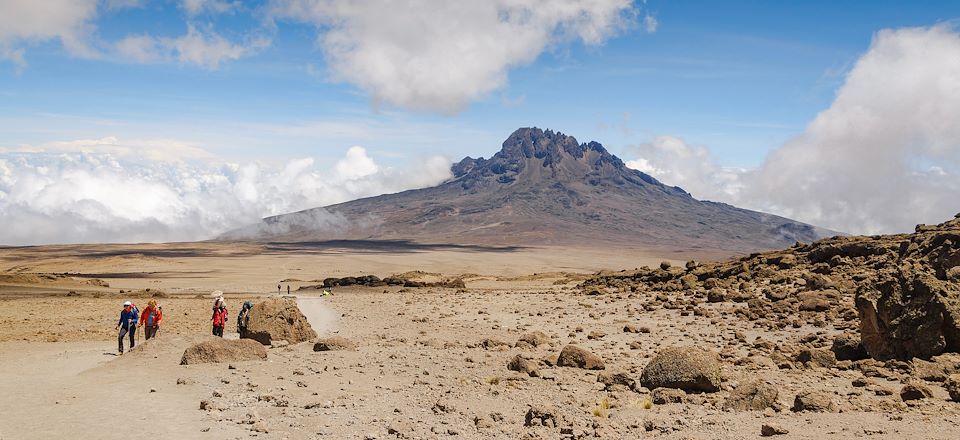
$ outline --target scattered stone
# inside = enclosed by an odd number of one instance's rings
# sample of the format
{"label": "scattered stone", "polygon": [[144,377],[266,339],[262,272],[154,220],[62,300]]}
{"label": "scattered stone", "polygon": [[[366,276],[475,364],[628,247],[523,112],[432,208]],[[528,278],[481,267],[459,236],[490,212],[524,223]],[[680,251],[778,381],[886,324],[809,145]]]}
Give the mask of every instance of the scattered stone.
{"label": "scattered stone", "polygon": [[510,370],[526,374],[531,377],[539,377],[538,363],[519,354],[511,359],[507,364],[507,369]]}
{"label": "scattered stone", "polygon": [[651,393],[651,401],[655,404],[682,403],[686,400],[686,392],[680,389],[670,388],[664,388],[655,388]]}
{"label": "scattered stone", "polygon": [[761,428],[761,436],[765,436],[784,435],[789,433],[789,431],[781,426],[777,424],[773,423],[764,423]]}
{"label": "scattered stone", "polygon": [[605,368],[603,360],[594,354],[580,347],[572,345],[568,345],[563,348],[558,357],[556,365],[563,367],[572,367],[593,370],[601,370]]}
{"label": "scattered stone", "polygon": [[602,383],[605,387],[605,389],[609,389],[614,386],[623,386],[631,390],[637,390],[637,385],[636,380],[631,377],[628,373],[622,372],[609,372],[605,371],[598,374],[598,382]]}
{"label": "scattered stone", "polygon": [[559,421],[557,411],[554,407],[547,405],[539,405],[537,406],[531,406],[528,410],[525,416],[525,426],[544,426],[552,428],[556,428]]}
{"label": "scattered stone", "polygon": [[540,331],[535,331],[530,333],[525,334],[519,338],[518,342],[524,342],[534,347],[538,347],[544,345],[549,345],[552,341],[550,337],[544,333]]}
{"label": "scattered stone", "polygon": [[836,366],[837,360],[834,354],[831,350],[823,348],[817,348],[815,349],[803,349],[797,356],[796,360],[809,368],[833,368]]}
{"label": "scattered stone", "polygon": [[669,347],[660,351],[654,359],[650,361],[644,369],[641,376],[641,384],[649,389],[653,389],[661,387],[682,389],[688,391],[716,392],[720,390],[721,382],[720,362],[717,353],[693,347]]}
{"label": "scattered stone", "polygon": [[332,336],[334,337],[319,338],[315,343],[313,347],[313,352],[336,351],[340,350],[351,351],[356,350],[356,345],[354,342],[339,336]]}
{"label": "scattered stone", "polygon": [[901,388],[900,395],[901,399],[904,401],[918,400],[932,397],[933,395],[932,391],[924,384],[918,381],[910,380],[906,385]]}
{"label": "scattered stone", "polygon": [[755,379],[740,384],[737,388],[733,390],[724,402],[723,408],[740,411],[759,411],[773,407],[776,403],[778,395],[778,389],[774,386],[766,382],[759,379]]}
{"label": "scattered stone", "polygon": [[951,374],[944,383],[944,387],[948,393],[952,401],[956,402],[960,402],[960,374]]}
{"label": "scattered stone", "polygon": [[836,412],[836,405],[834,401],[834,394],[820,391],[806,391],[798,394],[795,398],[792,410],[796,412],[802,411],[815,412]]}

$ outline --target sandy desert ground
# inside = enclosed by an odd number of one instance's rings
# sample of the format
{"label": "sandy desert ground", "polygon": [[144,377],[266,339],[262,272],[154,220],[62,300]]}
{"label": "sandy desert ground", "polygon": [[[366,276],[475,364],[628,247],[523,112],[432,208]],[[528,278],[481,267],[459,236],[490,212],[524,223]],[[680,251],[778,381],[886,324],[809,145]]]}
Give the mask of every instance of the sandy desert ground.
{"label": "sandy desert ground", "polygon": [[[931,385],[932,398],[904,402],[898,395],[902,386],[895,373],[871,378],[852,368],[783,368],[757,346],[832,337],[839,330],[802,323],[769,330],[734,314],[735,302],[702,303],[697,314],[682,308],[644,308],[644,294],[586,295],[577,286],[586,274],[602,269],[618,270],[688,259],[692,255],[659,255],[655,252],[605,252],[601,249],[502,249],[333,245],[271,249],[256,245],[204,244],[14,248],[0,249],[0,396],[0,438],[124,438],[149,432],[156,438],[378,439],[395,438],[648,438],[732,439],[760,437],[763,424],[789,431],[777,438],[960,438],[960,404],[948,401],[945,389]],[[233,317],[241,301],[275,297],[277,284],[292,286],[301,309],[321,336],[341,336],[356,344],[355,350],[314,352],[310,343],[271,347],[266,361],[178,365],[184,348],[207,337],[211,290],[224,290]],[[665,396],[621,381],[607,385],[597,379],[610,372],[637,379],[650,359],[667,346],[697,346],[723,353],[723,391]],[[156,295],[164,306],[165,324],[159,337],[117,357],[114,324],[122,301],[129,298],[142,305]],[[466,289],[383,287],[334,288],[332,297],[306,287],[325,277],[366,274],[383,276],[412,270],[464,277]],[[724,409],[724,403],[739,386],[760,376],[779,390],[774,403],[762,412]],[[602,371],[555,366],[557,353],[571,343],[597,354],[606,366]],[[827,391],[834,399],[837,412],[793,412],[794,396],[810,390]],[[536,376],[509,370],[506,366],[518,354],[536,364]],[[537,344],[517,343],[534,332],[544,332]]]}

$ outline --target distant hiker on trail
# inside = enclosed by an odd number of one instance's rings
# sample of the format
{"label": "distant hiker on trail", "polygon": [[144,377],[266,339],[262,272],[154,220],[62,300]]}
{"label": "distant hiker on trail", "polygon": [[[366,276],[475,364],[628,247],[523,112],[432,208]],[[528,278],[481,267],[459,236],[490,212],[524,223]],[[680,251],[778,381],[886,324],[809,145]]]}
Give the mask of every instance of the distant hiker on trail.
{"label": "distant hiker on trail", "polygon": [[214,307],[212,319],[212,323],[213,327],[212,334],[216,336],[223,337],[223,333],[225,324],[228,320],[228,312],[223,298],[217,298]]}
{"label": "distant hiker on trail", "polygon": [[291,289],[289,283],[287,286],[287,294],[290,295]]}
{"label": "distant hiker on trail", "polygon": [[162,308],[155,299],[151,299],[148,303],[148,305],[140,315],[140,326],[144,328],[144,334],[146,341],[156,336],[157,332],[162,321]]}
{"label": "distant hiker on trail", "polygon": [[118,337],[118,348],[121,355],[124,353],[124,347],[123,340],[125,335],[129,335],[129,345],[130,349],[133,349],[135,345],[135,335],[137,323],[139,318],[137,309],[130,301],[126,301],[123,305],[123,309],[120,313],[119,321],[116,328],[119,330]]}
{"label": "distant hiker on trail", "polygon": [[250,301],[245,301],[242,306],[242,310],[238,313],[237,326],[237,330],[240,338],[244,338],[249,320],[249,312],[253,305]]}
{"label": "distant hiker on trail", "polygon": [[279,283],[277,287],[278,289],[278,294],[279,296],[282,292],[281,291],[281,286]]}

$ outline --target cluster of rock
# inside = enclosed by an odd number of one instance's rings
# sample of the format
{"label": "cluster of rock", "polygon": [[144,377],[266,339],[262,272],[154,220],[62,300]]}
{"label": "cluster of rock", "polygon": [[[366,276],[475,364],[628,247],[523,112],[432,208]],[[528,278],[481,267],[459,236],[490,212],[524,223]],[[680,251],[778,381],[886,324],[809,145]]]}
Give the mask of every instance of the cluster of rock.
{"label": "cluster of rock", "polygon": [[[649,311],[663,308],[680,310],[681,315],[711,316],[717,312],[706,307],[707,303],[739,302],[747,307],[737,307],[734,312],[762,327],[772,330],[808,325],[859,332],[866,353],[878,360],[922,358],[927,359],[943,352],[960,352],[960,217],[938,225],[919,225],[914,233],[880,236],[838,236],[807,244],[798,243],[786,250],[754,254],[723,262],[701,264],[691,261],[681,268],[665,262],[656,268],[645,267],[632,272],[600,273],[580,285],[584,292],[593,295],[619,293],[647,297],[643,307]],[[845,359],[856,360],[862,352],[858,344],[849,342],[838,348]]]}
{"label": "cluster of rock", "polygon": [[425,287],[442,288],[453,288],[460,289],[465,288],[465,282],[460,278],[449,278],[431,282],[412,279],[394,275],[382,279],[374,275],[364,275],[360,276],[351,276],[339,278],[332,277],[324,279],[322,283],[318,286],[309,286],[301,287],[301,289],[311,289],[355,286],[370,287],[399,286],[411,288]]}

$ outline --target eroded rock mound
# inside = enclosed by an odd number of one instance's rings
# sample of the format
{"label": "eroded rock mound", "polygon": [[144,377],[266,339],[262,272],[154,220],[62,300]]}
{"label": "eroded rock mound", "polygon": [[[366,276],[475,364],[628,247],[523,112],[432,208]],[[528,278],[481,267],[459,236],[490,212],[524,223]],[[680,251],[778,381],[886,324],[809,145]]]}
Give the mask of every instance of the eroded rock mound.
{"label": "eroded rock mound", "polygon": [[720,362],[716,353],[706,350],[690,347],[670,347],[660,351],[645,367],[641,376],[641,384],[650,389],[662,387],[681,389],[688,391],[715,392],[720,390],[721,380]]}
{"label": "eroded rock mound", "polygon": [[269,299],[255,304],[248,314],[250,318],[244,338],[252,339],[264,345],[271,345],[278,341],[284,340],[292,344],[298,343],[314,339],[318,336],[298,307],[294,299]]}
{"label": "eroded rock mound", "polygon": [[190,365],[204,363],[217,363],[262,360],[267,358],[266,348],[261,344],[249,339],[231,340],[215,338],[192,345],[185,350],[181,359],[180,365]]}
{"label": "eroded rock mound", "polygon": [[960,351],[960,290],[955,283],[939,280],[929,273],[922,272],[916,265],[897,269],[880,277],[876,283],[864,286],[857,292],[856,303],[859,314],[862,343],[871,357],[882,360],[919,358],[928,359],[946,351],[955,352]]}

